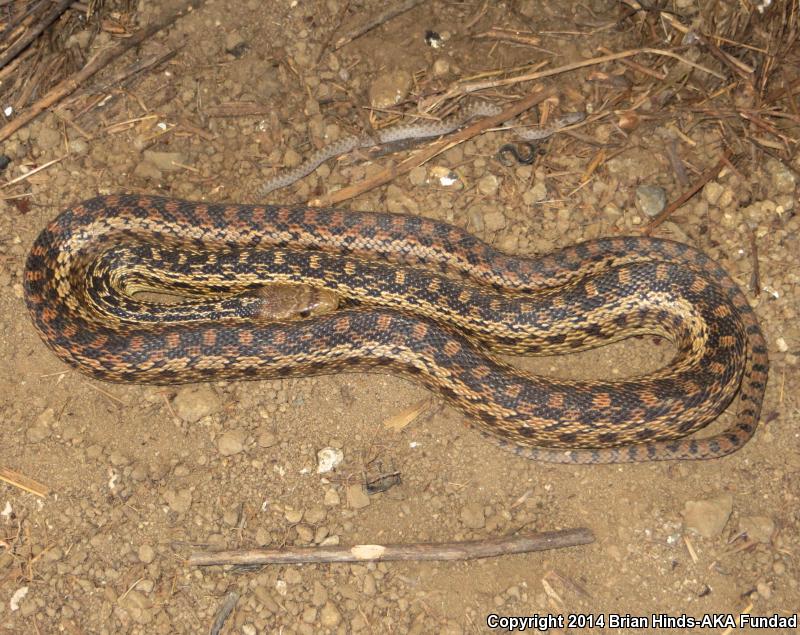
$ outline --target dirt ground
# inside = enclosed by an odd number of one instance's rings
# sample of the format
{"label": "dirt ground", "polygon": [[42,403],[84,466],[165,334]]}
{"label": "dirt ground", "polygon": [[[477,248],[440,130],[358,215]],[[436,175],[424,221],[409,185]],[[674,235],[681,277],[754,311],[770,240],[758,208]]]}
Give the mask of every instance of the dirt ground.
{"label": "dirt ground", "polygon": [[[615,627],[609,616],[796,615],[800,601],[800,453],[798,449],[798,228],[795,199],[799,161],[790,166],[753,151],[735,171],[727,167],[655,232],[697,246],[716,258],[747,291],[769,342],[771,371],[761,427],[747,447],[727,458],[702,462],[583,466],[536,464],[506,453],[479,436],[459,412],[434,400],[423,415],[397,432],[384,425],[431,395],[409,381],[379,374],[349,374],[311,378],[169,387],[114,385],[91,380],[65,366],[41,343],[29,320],[22,296],[23,261],[35,236],[63,207],[97,194],[127,191],[215,201],[249,202],[264,179],[341,135],[394,120],[405,100],[496,69],[533,70],[542,59],[551,67],[640,45],[635,28],[616,28],[614,3],[427,2],[333,52],[332,32],[344,21],[376,13],[382,2],[211,0],[141,47],[140,58],[177,48],[174,58],[119,85],[108,83],[132,56],[94,78],[96,91],[22,129],[0,149],[13,160],[3,181],[54,158],[60,161],[4,193],[30,193],[24,203],[0,199],[0,465],[45,484],[52,492],[43,499],[0,481],[0,633],[206,633],[231,591],[239,598],[221,633],[467,633],[488,631],[487,616],[605,615],[605,624],[555,627],[551,632],[645,632],[631,623]],[[558,98],[551,116],[582,110],[603,116],[544,143],[535,165],[504,167],[495,156],[500,145],[514,138],[506,131],[485,133],[384,186],[346,202],[345,207],[409,213],[453,222],[509,253],[534,255],[594,237],[637,233],[662,192],[670,202],[686,190],[671,167],[670,150],[682,158],[691,183],[718,160],[724,141],[722,127],[636,88],[645,76],[619,63],[551,77]],[[474,561],[196,568],[184,560],[196,550],[465,540],[586,526],[596,535],[593,545]],[[642,337],[574,356],[520,360],[518,364],[543,374],[592,378],[634,375],[669,361],[671,347]],[[349,156],[270,196],[271,203],[300,202],[358,181],[391,161]],[[535,47],[475,36],[495,25],[538,33]],[[364,477],[397,472],[401,482],[383,493],[363,494]],[[332,473],[317,474],[318,450],[339,448],[344,459]],[[487,98],[520,97],[532,86],[524,83],[487,92]],[[266,105],[259,114],[231,114],[229,102]],[[701,92],[709,77],[696,70],[681,88]],[[638,127],[619,127],[632,103],[641,116]],[[108,44],[109,36],[101,32],[86,56]],[[588,168],[601,151],[606,159],[594,174]],[[760,287],[752,288],[755,247]],[[680,2],[681,10],[691,15],[693,2]],[[153,18],[141,5],[140,24]],[[74,47],[90,41],[77,32]],[[733,421],[727,413],[714,429]]]}

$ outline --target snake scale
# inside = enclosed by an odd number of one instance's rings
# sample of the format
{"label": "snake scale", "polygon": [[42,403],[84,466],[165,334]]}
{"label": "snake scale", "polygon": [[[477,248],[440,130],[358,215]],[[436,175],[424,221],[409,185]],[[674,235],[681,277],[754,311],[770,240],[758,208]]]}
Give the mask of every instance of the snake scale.
{"label": "snake scale", "polygon": [[[101,196],[66,209],[41,232],[27,258],[24,284],[26,303],[38,333],[58,357],[94,377],[114,382],[175,383],[215,379],[270,378],[359,370],[384,370],[413,378],[454,404],[485,434],[521,456],[551,462],[592,463],[721,457],[739,449],[757,428],[768,372],[767,347],[754,313],[741,290],[718,263],[692,247],[660,238],[626,237],[592,240],[537,258],[507,256],[459,228],[435,220],[391,214],[296,207],[199,203],[152,196]],[[669,365],[644,376],[620,380],[577,381],[538,377],[497,359],[491,351],[537,354],[573,352],[643,332],[661,335],[675,342],[677,353]],[[343,306],[331,313],[295,320],[264,320],[258,291],[269,283],[301,283],[343,297]],[[727,430],[702,440],[687,436],[708,424],[739,394],[737,419]],[[134,296],[141,290],[159,290],[184,296],[178,304],[161,304]]]}

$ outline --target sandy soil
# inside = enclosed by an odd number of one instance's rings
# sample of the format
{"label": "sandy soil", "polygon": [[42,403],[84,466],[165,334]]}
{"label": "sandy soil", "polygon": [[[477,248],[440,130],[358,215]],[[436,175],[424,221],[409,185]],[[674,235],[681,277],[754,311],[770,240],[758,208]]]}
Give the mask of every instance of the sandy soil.
{"label": "sandy soil", "polygon": [[[596,466],[554,466],[521,460],[488,443],[454,409],[439,404],[397,433],[383,424],[429,396],[423,388],[391,376],[362,374],[168,388],[104,384],[65,367],[40,341],[30,324],[22,298],[22,269],[28,248],[45,223],[68,204],[102,193],[133,191],[216,201],[250,201],[262,180],[340,135],[391,119],[400,106],[366,109],[393,94],[409,99],[462,77],[549,61],[552,66],[638,45],[634,29],[596,29],[617,18],[599,3],[557,6],[533,1],[496,4],[429,2],[332,53],[329,36],[339,23],[376,12],[381,2],[274,2],[213,0],[144,45],[141,56],[178,48],[168,63],[111,89],[97,79],[104,102],[85,95],[67,110],[75,126],[51,113],[17,134],[2,150],[14,160],[4,179],[59,156],[65,159],[25,182],[29,207],[0,200],[0,465],[47,484],[52,493],[43,500],[0,481],[0,633],[206,633],[229,592],[240,595],[223,633],[412,632],[462,633],[487,631],[487,615],[606,615],[603,628],[558,628],[552,632],[642,632],[629,627],[613,628],[608,615],[796,614],[798,607],[800,456],[798,452],[798,220],[794,206],[797,171],[772,160],[745,161],[738,173],[727,168],[657,232],[695,245],[719,260],[748,291],[769,341],[772,367],[761,429],[745,448],[731,457],[707,462]],[[635,233],[648,219],[636,201],[639,186],[662,187],[670,201],[684,191],[668,162],[667,147],[673,143],[692,180],[717,161],[723,141],[718,125],[677,115],[679,104],[657,108],[661,95],[644,95],[637,86],[647,78],[618,64],[550,79],[559,99],[553,115],[579,110],[610,113],[575,132],[549,140],[535,166],[503,167],[494,156],[509,132],[486,133],[385,186],[350,201],[348,207],[411,213],[451,221],[510,253],[536,254],[596,236]],[[586,525],[597,537],[589,546],[470,562],[273,566],[248,570],[189,567],[184,558],[197,549],[460,540]],[[583,354],[518,362],[546,375],[593,378],[637,374],[669,360],[670,346],[637,339]],[[271,196],[273,202],[298,202],[359,180],[383,166],[348,157]],[[471,37],[494,26],[540,31],[539,49]],[[654,117],[626,133],[605,100],[621,96],[620,112],[641,98]],[[360,489],[366,476],[396,471],[402,483],[367,498]],[[266,105],[265,115],[208,116],[229,101]],[[334,474],[317,475],[317,451],[337,447],[345,457]],[[609,158],[584,186],[586,168],[601,150]],[[753,237],[758,250],[760,289],[751,289]],[[688,80],[689,90],[702,91],[708,78],[697,71]],[[444,167],[458,179],[449,187],[435,177]],[[439,49],[425,43],[428,29],[443,36]],[[519,97],[528,87],[513,86],[505,94]],[[102,33],[89,53],[108,41]]]}

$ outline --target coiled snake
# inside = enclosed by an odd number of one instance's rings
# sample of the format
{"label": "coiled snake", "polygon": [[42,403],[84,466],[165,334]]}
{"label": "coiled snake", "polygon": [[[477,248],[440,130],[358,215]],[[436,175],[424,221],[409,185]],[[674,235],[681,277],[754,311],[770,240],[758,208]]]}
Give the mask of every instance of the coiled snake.
{"label": "coiled snake", "polygon": [[[25,298],[35,326],[45,343],[62,359],[98,379],[123,382],[172,383],[215,379],[284,377],[347,370],[387,369],[416,379],[465,412],[481,431],[522,456],[547,461],[585,463],[707,458],[725,455],[741,447],[756,430],[768,372],[767,348],[755,316],[741,290],[717,263],[689,246],[656,238],[632,237],[591,240],[540,258],[512,257],[499,252],[461,229],[433,220],[389,214],[322,209],[198,203],[149,196],[123,195],[94,198],[64,211],[42,231],[32,247],[25,269]],[[669,366],[641,377],[616,381],[576,381],[536,377],[494,358],[488,351],[539,353],[576,351],[637,333],[654,333],[672,339],[678,351]],[[331,313],[293,321],[264,321],[258,289],[271,281],[329,289],[344,299],[345,307]],[[711,422],[739,392],[737,420],[728,430],[704,440],[682,438]],[[187,298],[176,304],[158,304],[131,296],[140,290],[161,290]]]}

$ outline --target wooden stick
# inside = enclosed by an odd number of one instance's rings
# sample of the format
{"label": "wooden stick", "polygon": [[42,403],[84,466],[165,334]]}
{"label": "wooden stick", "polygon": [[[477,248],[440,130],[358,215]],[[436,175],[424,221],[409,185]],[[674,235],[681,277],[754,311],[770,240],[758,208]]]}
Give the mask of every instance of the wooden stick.
{"label": "wooden stick", "polygon": [[38,167],[16,177],[4,183],[0,184],[0,189],[3,189],[9,186],[27,179],[39,172],[64,159],[68,155],[64,155],[43,164]]}
{"label": "wooden stick", "polygon": [[196,9],[202,5],[205,0],[188,0],[182,4],[178,10],[171,12],[114,46],[98,53],[81,69],[69,77],[61,81],[40,99],[23,112],[0,129],[0,142],[6,140],[9,136],[34,119],[45,110],[51,107],[73,92],[84,82],[110,63],[132,48],[139,45],[154,34],[173,24],[176,20],[186,12]]}
{"label": "wooden stick", "polygon": [[436,101],[481,90],[530,81],[537,81],[544,78],[591,66],[624,59],[642,54],[651,54],[673,58],[698,70],[710,74],[724,81],[724,76],[712,70],[685,58],[671,51],[651,48],[641,48],[623,51],[584,60],[549,69],[543,70],[491,81],[480,81],[457,84],[445,93],[434,97]]}
{"label": "wooden stick", "polygon": [[550,532],[490,539],[458,542],[379,545],[365,545],[325,547],[303,547],[284,549],[266,549],[206,552],[197,552],[190,555],[188,564],[194,566],[228,565],[293,564],[304,563],[421,560],[443,560],[450,561],[475,559],[577,546],[594,542],[594,536],[588,528],[576,528]]}
{"label": "wooden stick", "polygon": [[309,205],[323,207],[336,204],[391,181],[399,175],[408,172],[448,149],[479,134],[487,129],[498,126],[555,94],[555,89],[545,89],[537,88],[533,93],[526,97],[517,101],[497,115],[484,118],[446,138],[432,144],[424,150],[402,161],[395,166],[390,166],[373,176],[353,185],[309,201]]}
{"label": "wooden stick", "polygon": [[29,29],[22,37],[10,47],[0,59],[0,68],[4,67],[11,61],[32,42],[70,6],[73,0],[61,0],[50,9],[51,10],[40,19],[33,28]]}
{"label": "wooden stick", "polygon": [[30,493],[43,498],[47,497],[51,490],[46,486],[18,472],[5,468],[0,467],[0,480],[1,480]]}

